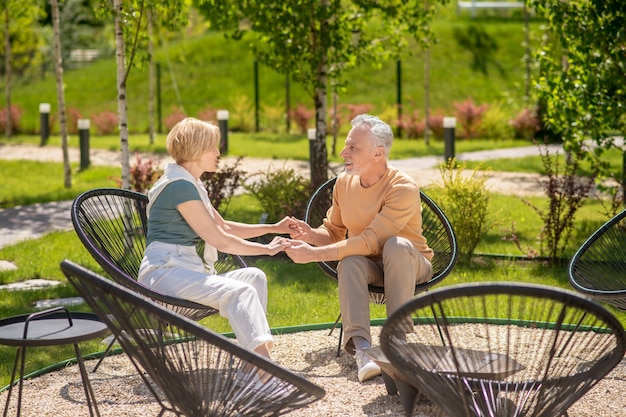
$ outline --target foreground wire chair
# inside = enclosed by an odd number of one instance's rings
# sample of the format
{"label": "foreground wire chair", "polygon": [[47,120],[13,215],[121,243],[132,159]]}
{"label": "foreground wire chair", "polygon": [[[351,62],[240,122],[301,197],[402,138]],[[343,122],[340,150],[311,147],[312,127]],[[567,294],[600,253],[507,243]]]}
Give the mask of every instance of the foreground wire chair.
{"label": "foreground wire chair", "polygon": [[[509,283],[478,283],[457,285],[439,289],[412,300],[392,315],[383,327],[380,342],[382,351],[397,371],[419,391],[452,417],[469,416],[509,417],[518,416],[552,417],[565,415],[568,408],[616,366],[625,355],[626,335],[620,322],[600,304],[569,291],[544,286]],[[414,317],[415,331],[405,340],[398,336],[397,325],[408,316]],[[444,345],[438,329],[443,329]],[[409,401],[408,416],[414,404]]]}
{"label": "foreground wire chair", "polygon": [[[148,197],[144,194],[132,191],[114,188],[98,188],[83,193],[74,200],[71,209],[71,216],[74,228],[80,240],[92,256],[115,281],[142,294],[147,296],[177,313],[196,321],[217,313],[216,309],[191,301],[175,297],[155,291],[137,281],[139,267],[144,254],[146,244],[147,222],[146,208],[148,203]],[[218,262],[214,265],[219,274],[233,269],[245,267],[245,262],[239,256],[220,253]],[[99,367],[102,358],[95,367],[94,371]],[[113,340],[106,351],[112,348]]]}
{"label": "foreground wire chair", "polygon": [[185,416],[275,416],[285,414],[322,398],[326,394],[322,388],[254,353],[245,349],[228,339],[164,307],[145,297],[68,260],[61,262],[61,269],[71,283],[99,317],[112,331],[141,374],[145,371],[162,392],[168,403],[161,400],[148,380],[144,377],[149,388],[162,406],[161,415],[166,411]]}
{"label": "foreground wire chair", "polygon": [[592,234],[581,246],[570,261],[568,267],[568,279],[573,288],[597,300],[611,304],[626,311],[626,250],[626,210],[623,210],[608,221]]}
{"label": "foreground wire chair", "polygon": [[[416,285],[414,294],[422,293],[442,281],[452,270],[457,261],[458,249],[456,238],[452,227],[444,213],[430,197],[420,190],[420,198],[422,206],[422,219],[423,233],[429,245],[435,253],[432,262],[433,276],[429,281]],[[336,177],[329,180],[318,188],[310,198],[305,211],[304,221],[312,227],[319,227],[332,203],[333,188],[336,181]],[[386,303],[384,287],[369,285],[370,302],[377,304],[382,304]],[[337,280],[337,261],[318,262],[321,269],[330,277]],[[343,333],[344,329],[340,328],[339,344],[336,356],[340,355]],[[341,317],[340,314],[330,332],[336,327]]]}

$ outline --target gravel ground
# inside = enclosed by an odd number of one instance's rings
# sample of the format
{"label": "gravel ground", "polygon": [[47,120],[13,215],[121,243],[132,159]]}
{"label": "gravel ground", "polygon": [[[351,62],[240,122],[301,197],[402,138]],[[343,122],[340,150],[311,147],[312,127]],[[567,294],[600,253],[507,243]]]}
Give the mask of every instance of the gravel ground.
{"label": "gravel ground", "polygon": [[[303,409],[289,413],[294,417],[317,416],[404,416],[398,396],[388,396],[381,377],[362,383],[358,383],[354,361],[346,352],[336,358],[337,331],[328,337],[328,330],[319,330],[277,336],[273,356],[276,361],[296,373],[323,387],[326,391],[325,397]],[[154,416],[159,413],[160,407],[132,366],[126,356],[122,354],[106,358],[96,373],[89,373],[89,377],[94,388],[101,416],[121,417],[130,416]],[[41,416],[70,417],[89,414],[77,365],[72,365],[25,382],[22,412],[23,416]],[[623,360],[611,373],[569,409],[569,417],[614,417],[623,415],[626,407],[626,361]],[[414,416],[433,417],[438,415],[439,410],[424,398],[418,402]],[[7,394],[6,390],[0,396],[0,406],[3,410]],[[15,415],[15,399],[12,400],[9,415]],[[379,328],[375,326],[372,330],[376,341]],[[91,369],[95,361],[87,361],[87,368]]]}

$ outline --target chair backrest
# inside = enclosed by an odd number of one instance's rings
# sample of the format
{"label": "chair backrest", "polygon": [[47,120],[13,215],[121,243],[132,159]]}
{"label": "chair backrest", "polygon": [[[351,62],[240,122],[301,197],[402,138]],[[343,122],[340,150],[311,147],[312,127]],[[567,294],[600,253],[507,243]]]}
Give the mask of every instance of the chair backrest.
{"label": "chair backrest", "polygon": [[[420,196],[422,207],[422,216],[423,234],[428,244],[434,251],[434,257],[432,261],[433,271],[433,277],[425,283],[418,284],[415,290],[416,294],[438,283],[449,274],[457,261],[458,249],[456,238],[452,226],[441,209],[430,197],[420,190]],[[333,189],[336,181],[336,177],[330,179],[316,190],[309,200],[305,212],[304,221],[312,227],[316,227],[322,224],[328,210],[332,204]],[[318,262],[322,270],[332,278],[337,279],[337,261]],[[375,293],[382,293],[382,288],[370,286],[369,291]]]}
{"label": "chair backrest", "polygon": [[[209,315],[214,314],[216,310],[199,304],[158,293],[137,282],[138,272],[146,245],[147,221],[146,208],[149,200],[145,194],[116,188],[101,188],[88,191],[78,196],[74,201],[71,208],[71,216],[74,228],[79,238],[85,247],[102,268],[117,282],[154,299],[188,317],[198,320]],[[221,253],[215,267],[219,273],[247,266],[240,257]]]}
{"label": "chair backrest", "polygon": [[[100,276],[89,270],[65,259],[61,264],[61,269],[71,283],[102,321],[106,323],[135,364],[143,368],[171,404],[171,410],[178,415],[192,416],[229,415],[265,416],[282,414],[305,406],[323,397],[325,393],[322,388],[261,356],[245,349],[228,339],[178,314],[155,303],[150,299]],[[268,381],[263,384],[254,384],[254,376],[261,376]]]}
{"label": "chair backrest", "polygon": [[592,234],[581,246],[570,261],[568,267],[568,278],[571,285],[577,290],[596,299],[613,305],[626,311],[626,260],[626,210],[623,210],[608,221]]}
{"label": "chair backrest", "polygon": [[[570,291],[545,286],[499,282],[455,285],[437,289],[411,300],[393,314],[382,328],[380,341],[381,349],[393,366],[415,387],[452,416],[560,416],[622,360],[626,347],[626,334],[620,322],[600,304]],[[399,336],[408,316],[414,319],[414,333],[408,334],[405,341]]]}

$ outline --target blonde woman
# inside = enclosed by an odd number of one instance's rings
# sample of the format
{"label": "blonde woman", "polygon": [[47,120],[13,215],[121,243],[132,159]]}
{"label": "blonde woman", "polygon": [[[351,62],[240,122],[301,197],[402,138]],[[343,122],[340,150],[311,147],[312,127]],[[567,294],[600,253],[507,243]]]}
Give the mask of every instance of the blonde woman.
{"label": "blonde woman", "polygon": [[[246,348],[269,358],[273,340],[266,317],[267,301],[267,279],[263,271],[254,267],[243,268],[217,275],[212,266],[217,257],[217,250],[225,253],[243,255],[274,255],[290,244],[277,236],[268,245],[245,240],[269,233],[289,233],[292,220],[286,218],[275,224],[247,224],[225,220],[210,203],[207,192],[199,178],[205,172],[214,172],[218,165],[220,132],[218,126],[193,118],[186,118],[174,126],[167,136],[166,144],[168,152],[175,162],[166,165],[162,176],[149,191],[147,245],[139,273],[139,281],[157,291],[219,309],[221,315],[227,318],[240,344]],[[196,244],[205,241],[204,259],[198,255]]]}

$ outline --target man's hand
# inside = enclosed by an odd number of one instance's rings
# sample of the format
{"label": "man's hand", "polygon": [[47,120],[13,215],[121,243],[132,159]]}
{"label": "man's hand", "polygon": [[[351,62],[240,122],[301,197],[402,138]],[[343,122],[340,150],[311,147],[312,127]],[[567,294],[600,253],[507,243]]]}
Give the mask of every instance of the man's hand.
{"label": "man's hand", "polygon": [[301,240],[291,240],[291,245],[284,250],[290,258],[291,258],[293,262],[302,264],[317,261],[314,257],[314,247]]}

